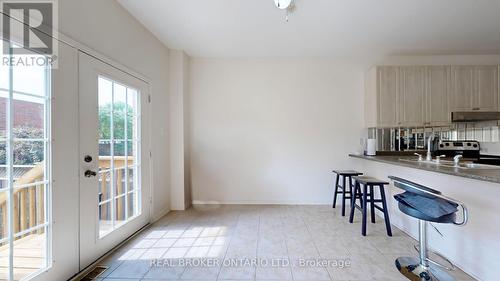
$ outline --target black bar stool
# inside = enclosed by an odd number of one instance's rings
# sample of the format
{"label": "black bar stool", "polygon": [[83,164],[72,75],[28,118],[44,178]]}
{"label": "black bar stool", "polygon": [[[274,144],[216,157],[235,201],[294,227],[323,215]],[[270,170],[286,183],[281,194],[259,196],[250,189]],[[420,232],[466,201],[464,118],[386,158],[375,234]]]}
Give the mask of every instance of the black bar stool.
{"label": "black bar stool", "polygon": [[[359,209],[362,213],[362,235],[366,237],[366,229],[367,213],[368,203],[370,203],[371,212],[371,222],[375,224],[375,208],[383,212],[384,216],[387,235],[392,237],[392,232],[390,223],[385,194],[384,186],[389,184],[388,182],[376,179],[376,178],[364,176],[355,176],[354,179],[355,183],[353,196],[355,200],[351,200],[351,208],[349,222],[353,223],[355,209]],[[380,198],[375,198],[374,187],[379,187],[380,194]],[[356,199],[360,198],[360,205],[356,205]],[[374,203],[382,203],[382,206],[377,205]],[[361,190],[361,184],[363,187]]]}
{"label": "black bar stool", "polygon": [[[338,192],[342,193],[342,216],[345,216],[345,205],[346,199],[350,199],[352,204],[352,194],[353,188],[352,177],[362,175],[363,173],[351,170],[333,170],[332,172],[336,174],[335,188],[332,208],[336,208],[336,203]],[[340,177],[342,177],[342,187],[339,183]],[[348,180],[348,186],[346,186],[346,177]]]}
{"label": "black bar stool", "polygon": [[[453,224],[460,226],[467,224],[468,216],[467,209],[463,203],[444,196],[438,191],[404,179],[392,176],[388,177],[394,181],[395,186],[406,191],[406,192],[394,196],[397,201],[400,211],[419,220],[419,257],[400,257],[395,260],[395,264],[398,270],[409,280],[442,281],[454,281],[455,279],[447,271],[454,270],[454,265],[447,259],[441,255],[436,253],[435,254],[445,260],[450,266],[443,265],[429,258],[429,253],[427,239],[427,226],[428,222]],[[462,220],[457,222],[456,215],[459,205],[462,210]]]}

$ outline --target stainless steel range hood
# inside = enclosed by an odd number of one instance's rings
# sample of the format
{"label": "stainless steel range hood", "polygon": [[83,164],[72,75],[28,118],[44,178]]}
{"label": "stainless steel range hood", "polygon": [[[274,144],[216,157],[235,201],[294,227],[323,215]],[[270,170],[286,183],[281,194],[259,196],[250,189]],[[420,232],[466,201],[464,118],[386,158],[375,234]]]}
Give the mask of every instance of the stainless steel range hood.
{"label": "stainless steel range hood", "polygon": [[487,121],[500,120],[500,112],[496,111],[483,112],[479,111],[470,111],[466,112],[452,112],[452,122],[468,122]]}

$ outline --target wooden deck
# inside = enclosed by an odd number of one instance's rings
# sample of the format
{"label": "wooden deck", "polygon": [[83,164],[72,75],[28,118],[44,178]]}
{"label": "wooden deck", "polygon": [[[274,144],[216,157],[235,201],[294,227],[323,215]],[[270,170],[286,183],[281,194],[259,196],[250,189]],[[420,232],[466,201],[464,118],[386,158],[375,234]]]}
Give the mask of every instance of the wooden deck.
{"label": "wooden deck", "polygon": [[[19,239],[14,242],[14,276],[15,280],[19,280],[24,277],[44,267],[45,257],[45,234],[32,234],[30,235]],[[9,250],[9,245],[0,246],[0,280],[8,280]]]}

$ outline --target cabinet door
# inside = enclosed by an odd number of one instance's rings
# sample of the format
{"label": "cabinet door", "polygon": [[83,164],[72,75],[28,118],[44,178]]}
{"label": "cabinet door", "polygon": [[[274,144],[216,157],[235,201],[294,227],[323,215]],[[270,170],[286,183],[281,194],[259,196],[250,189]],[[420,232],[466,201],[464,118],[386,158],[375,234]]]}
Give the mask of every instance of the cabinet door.
{"label": "cabinet door", "polygon": [[474,84],[475,70],[475,66],[452,66],[452,92],[450,102],[451,100],[451,111],[467,111],[472,110],[473,106]]}
{"label": "cabinet door", "polygon": [[426,121],[425,125],[438,126],[447,125],[451,120],[451,113],[449,107],[449,98],[448,100],[450,83],[450,66],[428,66],[426,75],[427,97],[426,102],[427,104]]}
{"label": "cabinet door", "polygon": [[379,127],[393,127],[398,125],[397,118],[397,102],[398,90],[399,68],[392,66],[384,66],[378,68],[378,123]]}
{"label": "cabinet door", "polygon": [[475,93],[474,97],[473,110],[496,111],[498,108],[497,104],[498,100],[498,66],[477,66],[475,74]]}
{"label": "cabinet door", "polygon": [[425,121],[425,67],[419,66],[406,66],[400,68],[400,81],[399,107],[399,121],[402,126],[422,126]]}

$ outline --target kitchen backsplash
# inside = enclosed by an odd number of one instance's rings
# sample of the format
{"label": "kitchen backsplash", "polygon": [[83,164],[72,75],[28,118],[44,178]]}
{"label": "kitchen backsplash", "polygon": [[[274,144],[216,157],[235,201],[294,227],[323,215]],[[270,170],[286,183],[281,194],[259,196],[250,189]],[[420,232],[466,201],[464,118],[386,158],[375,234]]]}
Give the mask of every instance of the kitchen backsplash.
{"label": "kitchen backsplash", "polygon": [[446,127],[407,128],[388,129],[372,128],[368,128],[368,138],[376,138],[378,143],[377,148],[379,150],[391,151],[412,150],[419,150],[427,148],[427,137],[432,133],[437,133],[442,140],[478,140],[481,144],[481,149],[483,154],[487,154],[500,155],[500,121],[487,121],[483,122],[463,123],[456,123]]}

